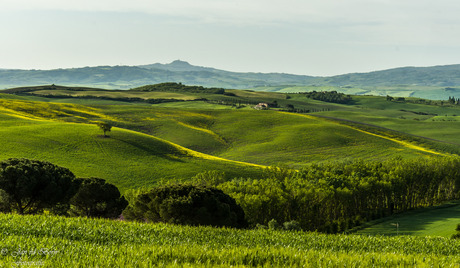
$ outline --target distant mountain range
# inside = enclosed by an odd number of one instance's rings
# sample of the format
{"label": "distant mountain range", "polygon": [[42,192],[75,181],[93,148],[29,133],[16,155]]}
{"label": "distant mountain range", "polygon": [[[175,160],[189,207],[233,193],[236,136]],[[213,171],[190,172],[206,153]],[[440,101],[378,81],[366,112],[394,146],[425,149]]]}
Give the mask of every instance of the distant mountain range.
{"label": "distant mountain range", "polygon": [[127,89],[144,85],[166,82],[179,82],[189,85],[199,85],[207,87],[218,87],[240,89],[260,87],[287,86],[326,86],[349,87],[377,87],[408,85],[413,86],[428,86],[451,87],[460,86],[460,65],[452,65],[428,67],[406,67],[366,73],[356,73],[325,77],[319,77],[278,73],[245,73],[225,71],[207,67],[194,66],[184,61],[178,60],[168,64],[157,63],[148,65],[132,66],[105,66],[47,70],[32,70],[0,69],[0,88],[23,86],[53,84],[79,86],[89,86],[107,88]]}

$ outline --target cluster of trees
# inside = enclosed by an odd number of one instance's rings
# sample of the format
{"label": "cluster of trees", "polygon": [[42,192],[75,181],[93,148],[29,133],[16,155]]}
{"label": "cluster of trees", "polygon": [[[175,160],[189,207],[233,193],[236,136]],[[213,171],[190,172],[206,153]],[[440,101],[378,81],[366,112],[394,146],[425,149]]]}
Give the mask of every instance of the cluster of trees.
{"label": "cluster of trees", "polygon": [[284,109],[279,109],[282,111],[290,112],[295,113],[306,113],[317,112],[330,111],[330,108],[319,108],[321,109],[315,108],[308,109],[306,108],[300,108],[298,109],[293,106],[295,105],[289,104],[287,105],[286,105]]}
{"label": "cluster of trees", "polygon": [[460,98],[456,99],[454,96],[452,97],[449,96],[448,102],[453,105],[460,105]]}
{"label": "cluster of trees", "polygon": [[266,225],[273,219],[279,222],[297,221],[304,230],[327,232],[333,233],[343,231],[358,225],[366,221],[421,207],[436,205],[448,200],[460,199],[460,158],[443,158],[441,159],[428,159],[406,160],[397,159],[385,162],[366,162],[360,161],[349,163],[331,163],[311,166],[300,171],[296,171],[280,168],[270,168],[263,178],[239,178],[224,182],[222,174],[214,173],[207,173],[194,179],[194,183],[215,186],[234,198],[243,209],[250,224],[255,225],[259,224]]}
{"label": "cluster of trees", "polygon": [[387,95],[386,98],[387,101],[403,102],[406,102],[406,99],[403,97],[397,97],[395,98],[391,96]]}
{"label": "cluster of trees", "polygon": [[0,211],[22,214],[35,214],[47,212],[58,215],[106,218],[117,218],[122,214],[125,219],[147,222],[165,222],[178,224],[223,226],[241,228],[248,226],[243,209],[237,204],[235,200],[220,190],[204,186],[184,185],[172,185],[156,188],[133,197],[129,206],[127,201],[120,193],[117,187],[99,178],[78,178],[69,170],[44,161],[11,158],[0,163]]}
{"label": "cluster of trees", "polygon": [[307,98],[309,98],[326,102],[337,103],[344,104],[351,103],[352,101],[352,97],[343,93],[339,93],[336,91],[323,91],[321,92],[314,91],[310,92],[300,93],[306,95]]}
{"label": "cluster of trees", "polygon": [[[443,106],[445,103],[445,101],[437,101],[429,100],[418,98],[413,98],[407,99],[403,97],[394,97],[387,95],[386,98],[387,101],[390,101],[408,103],[422,104],[431,105],[439,105]],[[449,96],[447,103],[448,103],[452,105],[460,105],[460,98],[456,99],[453,95],[452,97]]]}
{"label": "cluster of trees", "polygon": [[37,214],[46,211],[54,214],[63,215],[115,218],[119,216],[128,203],[124,197],[120,195],[118,188],[102,179],[96,178],[76,178],[74,174],[68,169],[43,161],[24,159],[11,158],[0,163],[0,211],[5,212],[14,212],[20,214]]}
{"label": "cluster of trees", "polygon": [[235,200],[220,190],[211,187],[179,184],[157,187],[145,193],[138,194],[128,207],[123,212],[124,219],[148,222],[164,222],[177,224],[194,225],[204,225],[221,226],[241,228],[248,226],[243,209],[237,204]]}
{"label": "cluster of trees", "polygon": [[225,89],[221,88],[206,88],[202,86],[191,86],[183,85],[182,83],[168,82],[167,83],[163,83],[151,85],[148,85],[132,89],[130,90],[135,91],[149,91],[172,92],[179,92],[198,93],[219,94],[223,94],[225,93]]}

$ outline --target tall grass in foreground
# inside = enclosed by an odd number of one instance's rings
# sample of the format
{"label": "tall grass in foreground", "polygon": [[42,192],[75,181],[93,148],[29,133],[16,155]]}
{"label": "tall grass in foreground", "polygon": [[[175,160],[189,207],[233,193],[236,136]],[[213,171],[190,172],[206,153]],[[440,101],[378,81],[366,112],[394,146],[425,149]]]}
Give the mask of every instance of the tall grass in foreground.
{"label": "tall grass in foreground", "polygon": [[164,266],[261,266],[292,267],[309,266],[318,267],[351,266],[355,267],[384,266],[430,266],[457,267],[460,263],[460,241],[434,237],[428,238],[406,236],[396,237],[370,237],[354,235],[330,235],[311,233],[264,230],[240,230],[220,228],[178,226],[162,224],[149,224],[80,218],[66,218],[46,216],[21,216],[6,214],[0,214],[0,265],[5,266],[21,265],[25,267],[141,267]]}

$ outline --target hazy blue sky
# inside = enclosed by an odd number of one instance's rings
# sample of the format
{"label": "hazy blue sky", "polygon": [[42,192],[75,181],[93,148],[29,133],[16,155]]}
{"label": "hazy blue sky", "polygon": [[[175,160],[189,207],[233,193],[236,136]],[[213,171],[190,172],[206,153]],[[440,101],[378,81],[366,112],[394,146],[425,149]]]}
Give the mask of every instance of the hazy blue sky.
{"label": "hazy blue sky", "polygon": [[456,0],[235,0],[80,0],[0,0],[0,68],[46,69],[106,65],[134,65],[156,63],[168,63],[177,59],[185,60],[195,65],[211,67],[232,71],[278,72],[313,75],[331,75],[354,72],[365,72],[403,66],[428,66],[460,63],[460,1]]}

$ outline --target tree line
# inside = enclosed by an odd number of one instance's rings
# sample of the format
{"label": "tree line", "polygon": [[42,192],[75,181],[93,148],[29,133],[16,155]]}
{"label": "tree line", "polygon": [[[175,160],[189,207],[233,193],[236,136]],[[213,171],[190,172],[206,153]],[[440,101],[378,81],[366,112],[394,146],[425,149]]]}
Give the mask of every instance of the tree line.
{"label": "tree line", "polygon": [[367,221],[372,220],[417,208],[436,205],[446,201],[460,198],[460,160],[456,158],[442,158],[438,159],[427,159],[405,160],[399,159],[383,162],[371,162],[357,161],[349,163],[334,163],[316,164],[298,171],[275,167],[268,169],[262,178],[237,178],[227,181],[223,180],[223,174],[208,172],[194,178],[194,183],[209,185],[221,189],[232,197],[242,206],[248,220],[253,226],[258,224],[266,225],[273,219],[280,223],[284,222],[297,221],[303,230],[317,231],[332,233],[341,232]]}
{"label": "tree line", "polygon": [[321,92],[314,91],[310,92],[301,93],[299,94],[303,94],[308,98],[309,98],[326,102],[336,103],[343,104],[347,104],[352,102],[352,97],[343,93],[339,93],[336,91],[323,91]]}
{"label": "tree line", "polygon": [[162,83],[150,85],[143,86],[132,89],[129,90],[134,91],[148,91],[171,92],[179,92],[198,93],[219,94],[223,94],[225,93],[225,89],[221,88],[206,88],[202,86],[190,86],[184,85],[181,83],[169,82],[165,82],[167,83]]}
{"label": "tree line", "polygon": [[314,164],[301,170],[295,170],[279,167],[272,167],[265,169],[262,175],[256,178],[237,178],[229,179],[220,171],[206,171],[197,175],[184,183],[169,182],[161,186],[144,191],[128,191],[127,200],[123,197],[115,186],[98,178],[77,178],[69,170],[44,161],[21,159],[10,159],[0,162],[0,211],[24,214],[35,214],[47,211],[59,215],[116,218],[120,216],[125,219],[146,222],[165,222],[178,224],[238,227],[260,227],[267,226],[274,229],[280,222],[286,229],[298,229],[331,233],[342,232],[368,221],[417,208],[437,205],[446,201],[460,199],[460,158],[453,157],[423,158],[410,160],[396,159],[380,162],[355,161],[351,162]]}
{"label": "tree line", "polygon": [[[84,95],[78,95],[56,94],[42,94],[30,92],[25,92],[20,95],[27,95],[48,98],[53,98],[60,99],[64,98],[79,99],[90,99],[105,100],[125,102],[142,102],[144,103],[155,104],[173,102],[182,102],[186,100],[181,99],[167,98],[169,99],[161,98],[150,98],[144,99],[146,98],[132,97],[116,97],[106,96]],[[207,99],[201,98],[199,99],[187,100],[188,101],[201,101]]]}

